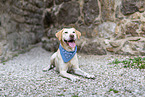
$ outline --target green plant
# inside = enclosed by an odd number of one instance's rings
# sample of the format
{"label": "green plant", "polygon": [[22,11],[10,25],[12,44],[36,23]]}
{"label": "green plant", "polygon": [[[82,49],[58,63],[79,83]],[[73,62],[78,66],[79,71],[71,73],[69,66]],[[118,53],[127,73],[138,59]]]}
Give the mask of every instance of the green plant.
{"label": "green plant", "polygon": [[78,95],[74,95],[71,97],[80,97]]}
{"label": "green plant", "polygon": [[5,65],[4,61],[3,64],[4,65]]}
{"label": "green plant", "polygon": [[59,94],[56,96],[66,96],[63,94]]}
{"label": "green plant", "polygon": [[123,63],[124,64],[124,68],[130,67],[128,68],[134,68],[145,69],[145,57],[141,58],[143,57],[135,57],[133,58],[129,58],[122,61],[120,61],[117,59],[116,59],[110,63],[113,64],[117,64],[118,66],[119,63]]}
{"label": "green plant", "polygon": [[114,64],[119,64],[121,62],[117,59],[116,59],[111,63]]}
{"label": "green plant", "polygon": [[110,88],[109,91],[109,92],[114,91],[112,92],[116,93],[120,92],[114,89]]}

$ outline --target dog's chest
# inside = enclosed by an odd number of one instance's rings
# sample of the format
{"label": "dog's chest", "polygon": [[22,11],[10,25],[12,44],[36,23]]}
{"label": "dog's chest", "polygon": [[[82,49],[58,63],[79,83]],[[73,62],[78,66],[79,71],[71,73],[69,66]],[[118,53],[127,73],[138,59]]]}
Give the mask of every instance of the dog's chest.
{"label": "dog's chest", "polygon": [[69,62],[67,63],[68,71],[71,71],[73,67],[73,63]]}
{"label": "dog's chest", "polygon": [[68,68],[72,68],[73,65],[76,65],[76,55],[68,62],[67,63]]}
{"label": "dog's chest", "polygon": [[61,45],[61,43],[59,47],[59,48],[61,56],[64,62],[66,63],[72,60],[72,59],[75,55],[77,51],[77,46],[76,46],[74,51],[68,51],[64,49]]}

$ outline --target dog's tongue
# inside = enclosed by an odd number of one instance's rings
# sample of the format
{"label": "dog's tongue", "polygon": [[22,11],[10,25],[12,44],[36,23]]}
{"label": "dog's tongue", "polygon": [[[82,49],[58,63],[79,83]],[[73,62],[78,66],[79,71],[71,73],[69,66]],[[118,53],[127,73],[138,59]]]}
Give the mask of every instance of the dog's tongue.
{"label": "dog's tongue", "polygon": [[72,48],[74,48],[76,46],[75,42],[68,42],[69,46]]}

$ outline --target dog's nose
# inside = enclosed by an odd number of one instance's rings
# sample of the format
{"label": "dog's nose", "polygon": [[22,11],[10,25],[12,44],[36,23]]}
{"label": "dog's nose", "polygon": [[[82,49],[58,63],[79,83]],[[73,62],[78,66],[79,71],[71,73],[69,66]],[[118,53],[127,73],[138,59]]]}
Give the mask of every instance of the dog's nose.
{"label": "dog's nose", "polygon": [[74,38],[74,35],[72,34],[69,36],[72,38]]}

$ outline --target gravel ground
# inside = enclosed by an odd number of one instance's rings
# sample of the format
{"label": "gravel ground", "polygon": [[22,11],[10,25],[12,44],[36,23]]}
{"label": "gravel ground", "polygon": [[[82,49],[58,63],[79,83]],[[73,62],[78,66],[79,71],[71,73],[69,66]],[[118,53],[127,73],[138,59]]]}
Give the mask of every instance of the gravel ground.
{"label": "gravel ground", "polygon": [[39,97],[46,97],[50,96],[51,97],[58,96],[75,97],[79,96],[86,97],[90,97],[111,96],[136,97],[145,97],[145,70],[123,68],[123,66],[107,65],[110,62],[115,58],[122,59],[126,58],[128,56],[107,55],[103,56],[78,54],[80,66],[81,69],[87,72],[96,76],[96,79],[87,79],[80,76],[81,80],[77,82],[72,82],[72,81],[62,77],[53,69],[53,70],[47,72],[43,72],[42,69],[48,65],[49,65],[49,60],[52,53],[46,51],[40,47],[36,47],[24,54],[21,54],[18,56],[9,61],[4,63],[0,63],[0,97],[17,97],[15,96],[22,97],[34,97],[32,96]]}

